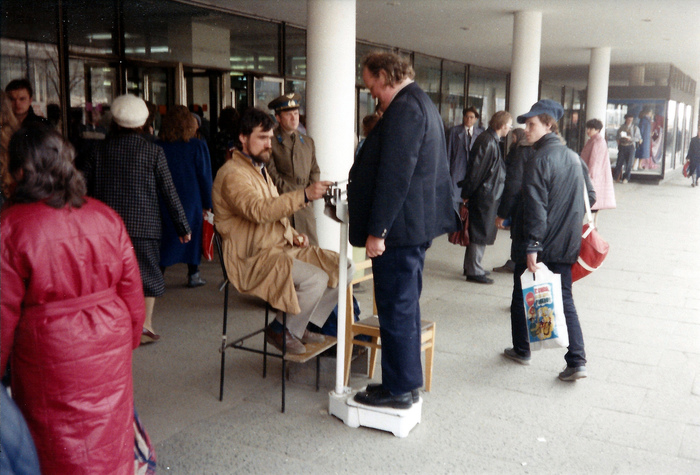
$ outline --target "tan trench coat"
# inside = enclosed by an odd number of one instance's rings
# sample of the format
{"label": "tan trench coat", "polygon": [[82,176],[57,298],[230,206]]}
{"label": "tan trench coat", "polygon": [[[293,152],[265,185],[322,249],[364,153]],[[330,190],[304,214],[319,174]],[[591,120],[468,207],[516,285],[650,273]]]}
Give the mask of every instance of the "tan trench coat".
{"label": "tan trench coat", "polygon": [[291,275],[293,260],[297,259],[319,267],[329,276],[328,287],[335,288],[338,283],[338,267],[339,257],[337,253],[311,246],[305,248],[293,247],[293,242],[298,233],[291,225],[287,217],[306,206],[303,189],[280,195],[268,175],[267,181],[246,156],[236,150],[232,158],[220,168],[213,185],[212,196],[216,227],[223,239],[223,251],[229,280],[239,292],[257,296],[267,301],[274,308],[294,314],[300,313],[300,309]]}
{"label": "tan trench coat", "polygon": [[[282,194],[306,188],[310,184],[320,180],[320,169],[316,161],[314,141],[309,137],[296,131],[294,133],[296,139],[292,143],[291,134],[285,134],[279,126],[274,129],[274,136],[272,140],[272,158],[267,166],[274,183],[277,187],[278,192]],[[295,212],[293,216],[292,224],[297,231],[308,235],[312,245],[318,245],[315,216],[313,206],[309,206]]]}

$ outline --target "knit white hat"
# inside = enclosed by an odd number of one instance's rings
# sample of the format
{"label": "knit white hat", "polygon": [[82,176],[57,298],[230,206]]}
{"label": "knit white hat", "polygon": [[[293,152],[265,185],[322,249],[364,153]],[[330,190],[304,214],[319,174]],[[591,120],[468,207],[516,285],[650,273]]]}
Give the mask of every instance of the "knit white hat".
{"label": "knit white hat", "polygon": [[118,97],[114,100],[111,106],[111,110],[114,121],[120,126],[126,128],[137,128],[143,126],[149,115],[148,107],[142,99],[130,94],[126,94]]}

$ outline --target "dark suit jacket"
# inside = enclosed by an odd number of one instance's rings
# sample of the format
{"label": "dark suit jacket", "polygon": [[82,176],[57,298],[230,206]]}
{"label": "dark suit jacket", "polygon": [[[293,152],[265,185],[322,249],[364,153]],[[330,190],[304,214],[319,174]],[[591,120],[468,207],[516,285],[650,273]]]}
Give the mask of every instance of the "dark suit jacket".
{"label": "dark suit jacket", "polygon": [[483,128],[475,125],[473,128],[473,133],[468,145],[467,143],[468,139],[464,125],[460,124],[450,129],[448,133],[447,148],[447,152],[449,160],[449,168],[452,182],[454,189],[454,198],[456,202],[461,203],[461,188],[456,184],[465,178],[469,157],[469,153],[476,139],[484,130]]}
{"label": "dark suit jacket", "polygon": [[385,239],[386,246],[413,246],[423,244],[444,233],[457,230],[459,226],[458,216],[452,203],[452,189],[448,168],[443,124],[438,111],[427,95],[414,82],[399,91],[377,124],[366,139],[350,172],[350,182],[348,186],[349,224],[350,243],[355,246],[364,247],[368,234]]}
{"label": "dark suit jacket", "polygon": [[86,162],[85,176],[88,184],[88,194],[104,202],[115,210],[121,217],[131,238],[161,239],[161,218],[158,195],[162,196],[178,235],[183,236],[191,232],[184,211],[172,180],[163,149],[135,133],[115,134],[103,142]]}

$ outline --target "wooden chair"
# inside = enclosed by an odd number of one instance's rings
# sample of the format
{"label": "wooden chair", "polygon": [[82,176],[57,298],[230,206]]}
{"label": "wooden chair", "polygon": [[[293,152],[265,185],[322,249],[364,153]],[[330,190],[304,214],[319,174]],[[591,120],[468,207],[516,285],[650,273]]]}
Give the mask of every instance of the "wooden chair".
{"label": "wooden chair", "polygon": [[[347,295],[346,320],[345,361],[345,374],[344,385],[348,384],[350,373],[350,367],[353,345],[359,345],[370,349],[370,356],[368,378],[373,379],[376,364],[377,350],[381,349],[379,320],[377,316],[377,309],[374,297],[374,291],[372,286],[372,315],[355,322],[353,307],[353,285],[368,281],[373,284],[373,275],[371,269],[371,261],[369,259],[355,265],[356,271],[364,271],[363,275],[353,279],[348,287]],[[421,351],[425,351],[425,374],[424,378],[425,388],[427,392],[431,391],[436,323],[431,321],[421,320]],[[366,335],[372,338],[370,342],[357,339],[357,335]]]}
{"label": "wooden chair", "polygon": [[[221,236],[215,228],[214,235],[214,240],[224,279],[220,286],[219,291],[224,290],[223,321],[222,341],[219,350],[221,354],[220,383],[220,390],[219,401],[223,400],[225,369],[225,354],[227,348],[239,349],[263,355],[263,379],[267,375],[267,356],[281,358],[282,362],[281,383],[282,400],[281,405],[281,412],[285,412],[287,362],[304,363],[315,357],[316,361],[316,390],[319,391],[320,369],[320,362],[319,357],[322,352],[336,344],[337,339],[326,336],[326,341],[322,343],[310,344],[305,345],[307,349],[306,353],[300,355],[286,354],[286,342],[283,338],[282,354],[268,352],[268,345],[264,333],[269,323],[269,315],[271,307],[266,301],[264,327],[228,343],[227,330],[229,291],[230,283],[226,269]],[[261,333],[263,337],[263,351],[256,347],[245,346],[245,341]],[[286,311],[283,315],[283,324],[286,329]]]}

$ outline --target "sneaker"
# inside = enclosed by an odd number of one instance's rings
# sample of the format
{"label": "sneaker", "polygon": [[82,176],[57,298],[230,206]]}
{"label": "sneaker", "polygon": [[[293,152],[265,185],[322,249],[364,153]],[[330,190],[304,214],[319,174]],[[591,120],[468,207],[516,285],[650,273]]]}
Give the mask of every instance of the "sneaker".
{"label": "sneaker", "polygon": [[189,288],[193,288],[205,285],[206,281],[202,279],[199,272],[197,272],[193,274],[188,276],[188,280],[187,287]]}
{"label": "sneaker", "polygon": [[505,357],[522,365],[530,365],[531,357],[529,356],[522,356],[517,353],[513,348],[508,348],[504,350],[503,355]]}
{"label": "sneaker", "polygon": [[572,367],[568,366],[560,373],[559,372],[558,378],[563,381],[573,381],[587,377],[587,371],[585,366]]}
{"label": "sneaker", "polygon": [[628,179],[624,179],[622,182],[623,184],[627,184],[629,181]]}

